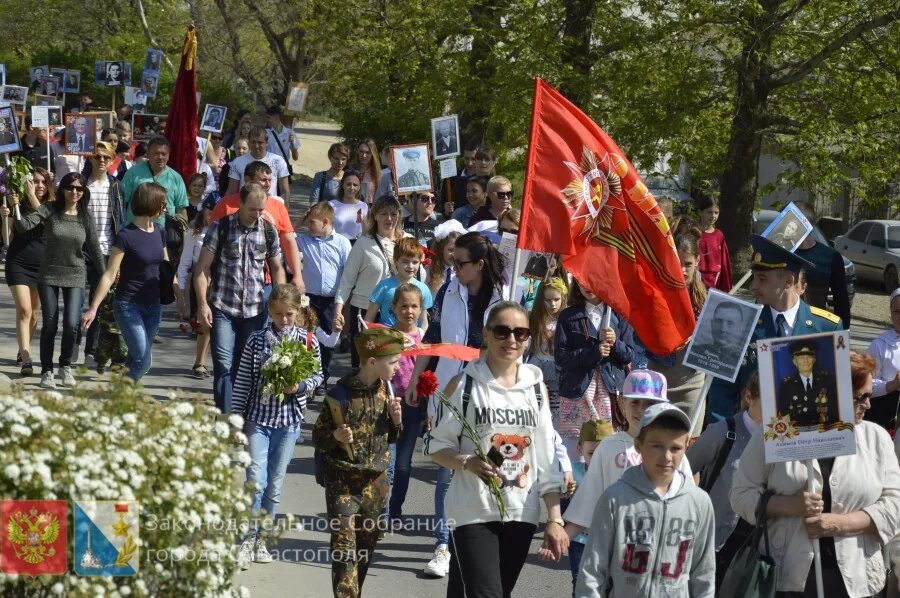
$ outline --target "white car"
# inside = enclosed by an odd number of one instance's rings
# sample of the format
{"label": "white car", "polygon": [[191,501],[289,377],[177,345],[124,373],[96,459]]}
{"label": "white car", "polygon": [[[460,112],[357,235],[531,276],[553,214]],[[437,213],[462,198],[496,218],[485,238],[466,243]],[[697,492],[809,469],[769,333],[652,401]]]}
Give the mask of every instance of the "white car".
{"label": "white car", "polygon": [[854,263],[858,278],[883,283],[887,292],[890,293],[900,286],[900,234],[900,220],[865,220],[856,224],[844,235],[836,237],[834,241],[834,248]]}

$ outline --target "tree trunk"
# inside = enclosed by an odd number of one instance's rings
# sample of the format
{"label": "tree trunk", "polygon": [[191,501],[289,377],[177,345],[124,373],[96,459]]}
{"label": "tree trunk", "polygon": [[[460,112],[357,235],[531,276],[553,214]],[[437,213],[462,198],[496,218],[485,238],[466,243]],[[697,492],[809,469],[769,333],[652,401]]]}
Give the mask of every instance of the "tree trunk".
{"label": "tree trunk", "polygon": [[493,92],[490,88],[489,82],[493,80],[497,70],[494,49],[499,41],[499,34],[502,30],[501,16],[505,13],[505,2],[494,2],[482,3],[474,3],[470,11],[473,33],[471,50],[469,54],[469,72],[463,95],[465,108],[460,110],[460,126],[464,144],[472,140],[483,143],[494,136],[490,130],[489,113],[490,96]]}
{"label": "tree trunk", "polygon": [[573,69],[572,75],[561,83],[561,92],[577,105],[588,111],[591,98],[590,89],[590,78],[593,65],[593,58],[591,50],[592,31],[596,9],[596,0],[565,0],[565,14],[563,30],[563,50],[561,61],[563,65],[571,65]]}

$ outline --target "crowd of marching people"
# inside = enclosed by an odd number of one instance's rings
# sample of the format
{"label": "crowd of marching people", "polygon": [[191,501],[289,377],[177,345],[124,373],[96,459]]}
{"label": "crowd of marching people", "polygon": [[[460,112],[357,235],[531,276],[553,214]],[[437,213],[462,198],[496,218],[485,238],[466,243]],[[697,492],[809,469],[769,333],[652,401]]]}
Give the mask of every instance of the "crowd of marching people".
{"label": "crowd of marching people", "polygon": [[[246,479],[255,486],[253,509],[277,516],[288,465],[312,404],[321,409],[312,431],[317,479],[323,486],[331,527],[332,579],[335,596],[359,596],[380,536],[379,519],[401,525],[417,441],[437,467],[433,501],[434,553],[423,565],[426,576],[448,579],[447,596],[510,597],[536,532],[542,529],[541,559],[569,561],[574,596],[728,596],[749,562],[739,557],[760,528],[777,574],[768,596],[816,596],[812,540],[819,539],[826,596],[875,597],[893,587],[889,545],[900,530],[900,475],[892,437],[900,392],[900,292],[889,297],[892,327],[851,358],[856,454],[813,461],[815,485],[808,489],[805,462],[766,464],[755,343],[748,348],[735,383],[717,378],[704,398],[704,374],[682,364],[685,346],[666,356],[652,353],[628,322],[582,281],[568,273],[560,256],[546,256],[543,269],[518,272],[497,247],[504,234],[518,235],[520,219],[510,179],[497,173],[496,152],[477,143],[463,148],[464,167],[434,190],[398,196],[387,150],[372,139],[331,145],[312,181],[308,211],[292,222],[289,182],[300,141],[274,107],[264,128],[240,113],[230,131],[212,137],[188,182],[167,165],[170,147],[164,136],[133,145],[127,120],[103,132],[89,161],[57,151],[50,171],[39,154],[23,197],[12,195],[1,213],[14,219],[14,234],[6,255],[6,280],[16,307],[17,364],[24,378],[39,373],[41,388],[73,387],[79,346],[101,374],[110,368],[138,381],[150,370],[164,305],[171,303],[197,341],[190,374],[209,381],[217,409],[244,417],[251,459]],[[825,297],[845,284],[826,246],[791,252],[754,235],[751,293],[763,309],[752,341],[847,329],[851,316],[828,312]],[[657,198],[667,217],[693,311],[699,316],[710,289],[732,290],[731,260],[718,221],[718,199],[707,195],[675,214],[671,199]],[[276,345],[287,338],[303,344],[318,359],[318,371],[293,387],[281,389],[287,400],[269,400],[260,371]],[[271,541],[261,529],[252,529],[239,545],[241,564],[272,562]],[[353,371],[334,381],[332,359],[336,352],[349,352]],[[447,352],[408,354],[409,347],[446,346]],[[39,313],[41,321],[38,357],[31,354]]]}

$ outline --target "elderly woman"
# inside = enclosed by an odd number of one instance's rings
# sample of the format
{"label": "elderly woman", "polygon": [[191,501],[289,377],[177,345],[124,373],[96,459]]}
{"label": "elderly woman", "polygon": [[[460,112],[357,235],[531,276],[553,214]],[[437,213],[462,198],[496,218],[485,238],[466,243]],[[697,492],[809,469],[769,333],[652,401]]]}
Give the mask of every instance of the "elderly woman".
{"label": "elderly woman", "polygon": [[786,598],[816,595],[812,539],[818,538],[821,546],[824,585],[827,596],[858,598],[877,595],[885,585],[886,572],[882,549],[897,533],[900,522],[900,469],[891,439],[884,429],[862,419],[870,405],[875,364],[871,356],[853,352],[851,356],[851,373],[856,425],[854,432],[856,447],[855,455],[812,461],[815,472],[815,492],[807,492],[807,466],[801,461],[765,464],[763,434],[756,432],[745,450],[735,473],[730,498],[732,507],[737,514],[751,523],[755,522],[755,510],[761,494],[767,490],[774,492],[767,506],[772,555],[778,565],[777,595]]}
{"label": "elderly woman", "polygon": [[892,327],[884,332],[872,341],[866,352],[873,357],[875,364],[875,370],[873,378],[872,407],[866,414],[866,420],[874,422],[888,429],[896,428],[896,415],[900,398],[900,288],[891,294],[889,303]]}

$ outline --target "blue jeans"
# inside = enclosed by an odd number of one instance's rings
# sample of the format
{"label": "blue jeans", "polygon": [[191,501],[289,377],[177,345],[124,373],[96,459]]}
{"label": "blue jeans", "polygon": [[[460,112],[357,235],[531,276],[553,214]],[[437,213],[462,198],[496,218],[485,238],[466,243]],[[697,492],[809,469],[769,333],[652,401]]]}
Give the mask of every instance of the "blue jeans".
{"label": "blue jeans", "polygon": [[263,328],[267,316],[265,310],[256,316],[248,318],[233,317],[213,307],[213,323],[211,333],[211,343],[213,363],[214,389],[214,398],[216,407],[224,413],[230,412],[232,399],[232,390],[233,382],[240,360],[241,355],[248,338],[252,333]]}
{"label": "blue jeans", "polygon": [[115,319],[128,350],[126,365],[129,369],[128,376],[137,383],[149,370],[151,366],[151,353],[154,339],[160,324],[162,313],[162,307],[160,303],[147,305],[116,300],[113,305]]}
{"label": "blue jeans", "polygon": [[423,419],[423,412],[418,406],[412,407],[402,400],[402,428],[401,433],[396,443],[396,448],[392,451],[394,457],[392,478],[393,482],[389,504],[389,513],[392,518],[399,518],[402,514],[402,508],[407,494],[411,470],[411,463],[417,440],[421,433],[421,426]]}
{"label": "blue jeans", "polygon": [[437,477],[435,489],[434,504],[436,526],[435,529],[435,546],[442,544],[449,545],[449,530],[445,513],[444,502],[447,493],[452,479],[452,470],[446,467],[440,466],[437,472]]}
{"label": "blue jeans", "polygon": [[42,374],[53,371],[53,356],[55,340],[59,323],[59,296],[62,291],[64,305],[63,322],[63,328],[59,361],[60,366],[70,366],[76,343],[77,335],[80,325],[81,313],[84,291],[84,287],[60,287],[38,283],[38,293],[41,301],[42,319],[42,326],[40,338],[40,357]]}
{"label": "blue jeans", "polygon": [[575,588],[585,545],[580,542],[572,541],[569,545],[568,555],[572,579],[573,593],[572,592],[573,598],[575,597]]}
{"label": "blue jeans", "polygon": [[252,460],[246,471],[246,481],[254,486],[251,511],[256,514],[262,509],[268,515],[274,517],[279,504],[287,468],[293,456],[295,444],[301,432],[301,424],[283,428],[273,428],[247,420],[244,431],[248,438],[248,451]]}

